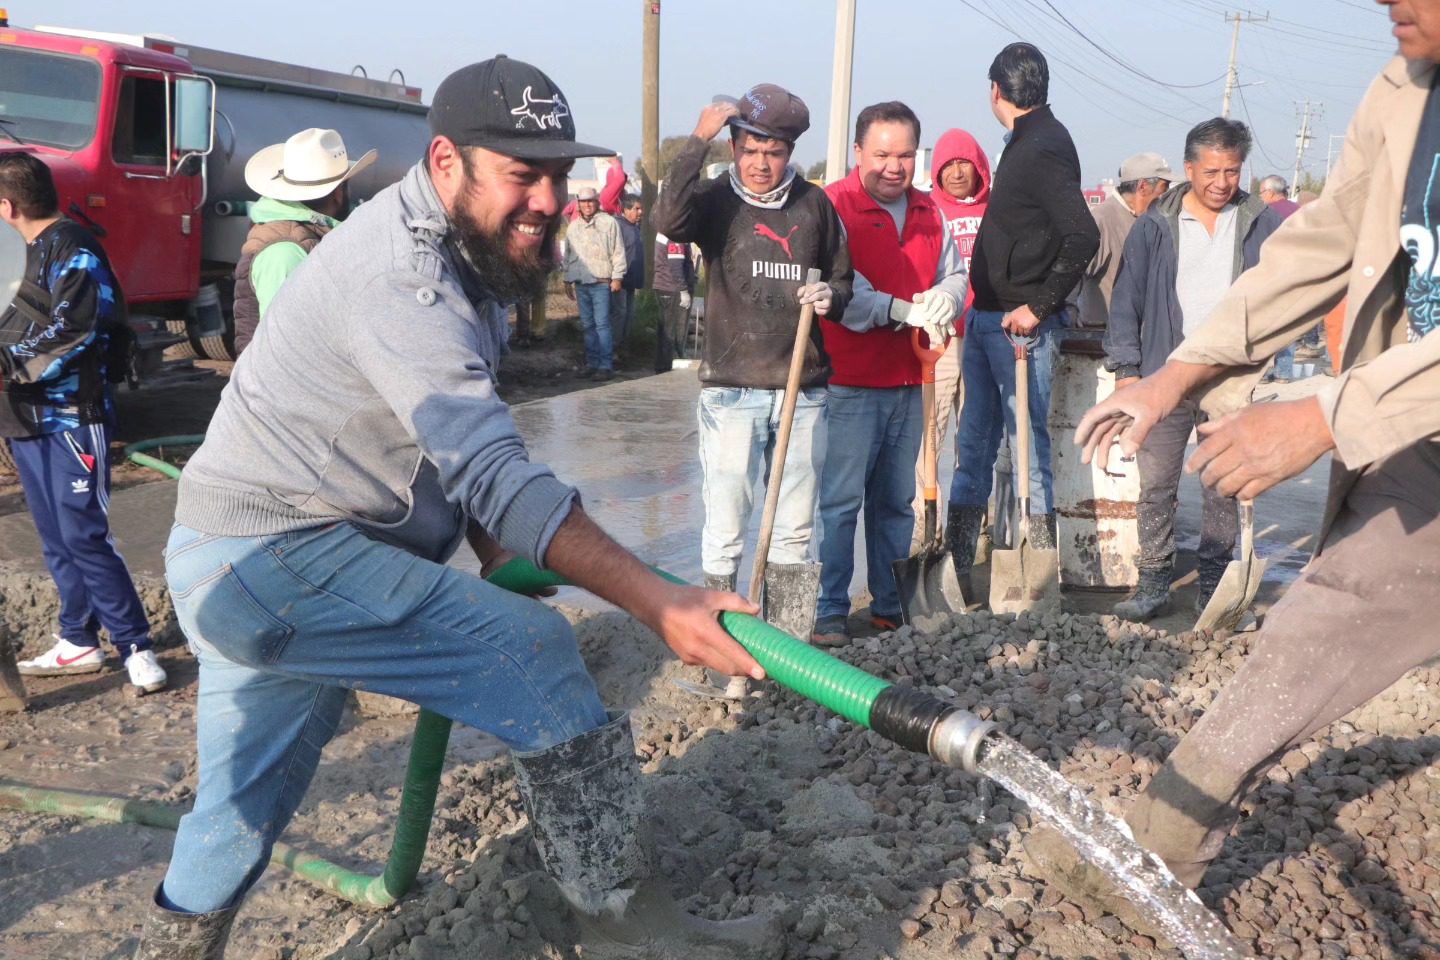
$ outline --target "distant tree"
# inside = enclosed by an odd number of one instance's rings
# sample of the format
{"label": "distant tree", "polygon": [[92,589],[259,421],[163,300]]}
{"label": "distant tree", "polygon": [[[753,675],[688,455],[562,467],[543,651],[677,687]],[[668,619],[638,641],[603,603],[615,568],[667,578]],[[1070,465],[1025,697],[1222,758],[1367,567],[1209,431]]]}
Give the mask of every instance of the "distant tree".
{"label": "distant tree", "polygon": [[806,179],[813,180],[823,180],[825,176],[827,165],[825,160],[818,160],[807,168],[805,172]]}
{"label": "distant tree", "polygon": [[[660,145],[659,154],[659,179],[663,179],[672,161],[689,140],[689,136],[671,136],[663,139]],[[703,166],[713,163],[730,161],[732,156],[730,146],[727,138],[720,137],[710,142],[708,146]]]}
{"label": "distant tree", "polygon": [[1307,171],[1302,174],[1296,186],[1298,191],[1308,191],[1318,195],[1322,193],[1325,185],[1325,178],[1321,177],[1317,177]]}

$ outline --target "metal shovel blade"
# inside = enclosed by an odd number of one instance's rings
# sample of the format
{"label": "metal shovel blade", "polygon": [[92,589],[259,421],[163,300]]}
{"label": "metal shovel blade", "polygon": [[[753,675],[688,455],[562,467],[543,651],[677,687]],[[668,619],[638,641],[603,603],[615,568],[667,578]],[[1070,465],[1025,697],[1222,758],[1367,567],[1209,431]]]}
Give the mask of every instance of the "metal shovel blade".
{"label": "metal shovel blade", "polygon": [[820,564],[814,563],[772,564],[766,566],[764,581],[764,594],[761,604],[764,621],[787,634],[809,644],[814,633],[820,582]]}
{"label": "metal shovel blade", "polygon": [[1012,549],[993,551],[991,555],[990,608],[993,613],[1018,613],[1060,603],[1057,552],[1037,549],[1030,544],[1025,529],[1026,524],[1023,517],[1014,530],[1018,545]]}
{"label": "metal shovel blade", "polygon": [[966,613],[967,601],[957,578],[952,560],[942,546],[928,546],[909,557],[893,562],[892,567],[896,582],[903,623],[913,624],[917,619]]}
{"label": "metal shovel blade", "polygon": [[1253,505],[1246,501],[1240,505],[1242,529],[1241,557],[1228,564],[1217,587],[1194,626],[1195,631],[1235,630],[1253,604],[1258,592],[1267,563],[1255,554],[1253,540]]}

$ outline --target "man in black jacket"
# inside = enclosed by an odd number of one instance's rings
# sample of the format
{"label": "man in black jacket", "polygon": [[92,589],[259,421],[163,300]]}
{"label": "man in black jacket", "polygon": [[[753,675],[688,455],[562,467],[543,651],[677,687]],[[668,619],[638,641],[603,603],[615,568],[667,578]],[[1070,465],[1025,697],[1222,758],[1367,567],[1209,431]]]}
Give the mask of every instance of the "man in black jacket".
{"label": "man in black jacket", "polygon": [[[1107,368],[1115,373],[1118,389],[1159,370],[1190,331],[1201,325],[1240,274],[1258,263],[1261,245],[1279,226],[1282,218],[1260,198],[1239,190],[1240,173],[1252,142],[1246,124],[1216,117],[1193,128],[1186,137],[1184,167],[1188,182],[1171,189],[1138,221],[1127,238],[1114,291],[1106,336]],[[1144,622],[1167,609],[1175,548],[1173,528],[1181,469],[1190,432],[1205,419],[1196,401],[1187,400],[1151,430],[1137,454],[1140,483],[1138,510],[1140,549],[1138,590],[1115,607],[1117,617]],[[1196,612],[1204,611],[1232,555],[1238,530],[1236,503],[1213,488],[1204,487]]]}
{"label": "man in black jacket", "polygon": [[995,424],[1003,417],[1011,448],[1015,450],[1015,341],[1028,342],[1031,367],[1028,398],[1032,452],[1030,482],[1034,520],[1028,530],[1030,542],[1041,549],[1055,549],[1050,440],[1047,421],[1054,356],[1052,341],[1056,330],[1065,325],[1065,301],[1099,246],[1099,233],[1081,190],[1079,158],[1067,129],[1053,115],[1048,105],[1048,64],[1033,44],[1013,43],[1000,52],[990,66],[992,110],[999,121],[1013,133],[997,167],[989,206],[978,235],[970,273],[974,299],[967,318],[961,370],[966,393],[956,440],[956,462],[947,521],[947,538],[961,582],[966,584],[990,492],[998,445]]}
{"label": "man in black jacket", "polygon": [[[775,85],[761,83],[735,102],[713,102],[703,110],[693,135],[672,162],[654,212],[654,228],[674,243],[698,243],[705,261],[708,279],[698,418],[705,507],[701,554],[705,583],[733,590],[756,485],[769,468],[778,436],[778,424],[802,303],[815,302],[817,315],[806,350],[766,573],[767,587],[777,586],[788,595],[810,556],[818,480],[825,450],[825,388],[832,369],[819,329],[822,318],[837,323],[852,295],[852,267],[841,220],[824,192],[806,181],[789,162],[795,141],[809,126],[808,109],[798,97]],[[727,173],[707,182],[700,179],[709,141],[729,126],[734,161]],[[809,268],[820,269],[821,283],[804,283]]]}

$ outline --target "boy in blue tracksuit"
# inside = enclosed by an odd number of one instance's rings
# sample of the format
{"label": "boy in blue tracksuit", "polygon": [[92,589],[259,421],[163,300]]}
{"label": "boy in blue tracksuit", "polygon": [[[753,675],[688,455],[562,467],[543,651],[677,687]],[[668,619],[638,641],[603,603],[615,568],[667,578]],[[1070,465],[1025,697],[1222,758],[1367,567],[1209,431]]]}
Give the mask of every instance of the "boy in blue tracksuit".
{"label": "boy in blue tracksuit", "polygon": [[48,167],[32,154],[17,152],[0,155],[0,216],[28,242],[25,275],[14,302],[0,317],[0,437],[7,438],[43,548],[44,557],[60,594],[59,630],[55,645],[41,656],[18,663],[20,674],[37,676],[97,672],[106,664],[97,633],[103,626],[120,655],[131,683],[146,693],[162,689],[167,679],[151,648],[148,621],[128,571],[111,538],[108,519],[110,484],[109,443],[113,427],[113,404],[106,377],[107,325],[120,318],[120,291],[103,250],[89,231],[59,215],[57,193]]}

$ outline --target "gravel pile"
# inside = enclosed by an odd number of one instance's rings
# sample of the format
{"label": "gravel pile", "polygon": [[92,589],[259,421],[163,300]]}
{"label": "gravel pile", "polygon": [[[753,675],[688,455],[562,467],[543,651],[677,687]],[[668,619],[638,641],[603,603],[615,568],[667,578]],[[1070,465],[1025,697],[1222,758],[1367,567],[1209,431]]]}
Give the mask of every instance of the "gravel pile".
{"label": "gravel pile", "polygon": [[[987,783],[906,752],[774,685],[743,707],[686,697],[669,681],[687,670],[667,660],[657,641],[624,617],[611,614],[587,618],[577,630],[608,702],[633,704],[638,749],[644,759],[657,863],[692,911],[714,919],[762,911],[783,918],[787,958],[1126,958],[1179,956],[1163,944],[1065,899],[1033,869],[1019,842],[1032,822],[1021,802]],[[1286,756],[1252,798],[1200,895],[1258,955],[1291,958],[1440,956],[1440,698],[1440,669],[1419,669],[1367,707]],[[999,723],[1011,735],[1120,814],[1244,658],[1254,635],[1166,634],[1106,617],[1061,615],[1032,618],[978,614],[940,623],[927,634],[904,628],[839,649],[836,655],[877,675],[926,689]],[[537,860],[507,760],[453,768],[443,783],[431,853],[452,866],[430,874],[420,892],[393,912],[358,922],[340,956],[354,960],[574,956],[575,931]]]}

